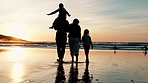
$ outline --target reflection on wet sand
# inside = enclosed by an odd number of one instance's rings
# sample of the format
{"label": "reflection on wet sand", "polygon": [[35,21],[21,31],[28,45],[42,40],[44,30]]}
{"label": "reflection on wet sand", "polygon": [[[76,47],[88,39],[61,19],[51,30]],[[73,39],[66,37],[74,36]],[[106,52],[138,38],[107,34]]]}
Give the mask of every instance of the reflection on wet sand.
{"label": "reflection on wet sand", "polygon": [[11,75],[13,82],[21,82],[22,80],[22,76],[24,75],[25,69],[24,71],[24,66],[25,65],[21,64],[22,59],[23,60],[25,56],[25,51],[19,48],[14,48],[13,50],[12,48],[8,54],[8,57],[13,61],[15,62],[12,68],[11,73],[12,71]]}
{"label": "reflection on wet sand", "polygon": [[147,51],[145,51],[143,52],[145,56],[147,55]]}
{"label": "reflection on wet sand", "polygon": [[77,62],[75,67],[73,62],[71,65],[71,66],[70,70],[69,75],[68,83],[78,83],[78,64]]}
{"label": "reflection on wet sand", "polygon": [[79,76],[78,77],[79,74],[78,63],[71,63],[71,65],[69,73],[68,81],[66,81],[64,67],[63,68],[63,63],[59,63],[59,64],[57,68],[57,74],[55,78],[55,83],[66,83],[64,82],[69,83],[91,83],[91,81],[93,78],[94,77],[90,76],[89,69],[89,63],[86,63],[86,68],[85,66],[84,75],[83,73],[82,78],[78,78]]}
{"label": "reflection on wet sand", "polygon": [[[4,68],[8,71],[10,71],[9,75],[8,75],[11,80],[13,83],[17,83],[22,81],[22,77],[23,77],[25,73],[23,72],[25,72],[24,65],[23,63],[22,65],[22,62],[25,58],[26,52],[25,54],[25,50],[22,49],[17,47],[18,48],[6,49],[0,49],[0,52],[5,52],[0,56],[2,57],[1,62],[1,63],[5,64],[3,65],[2,66],[6,65],[4,66],[7,68]],[[10,64],[7,64],[8,63]]]}
{"label": "reflection on wet sand", "polygon": [[0,52],[4,52],[9,50],[4,49],[0,49]]}
{"label": "reflection on wet sand", "polygon": [[86,69],[85,67],[84,75],[82,77],[82,81],[85,83],[91,83],[91,81],[93,77],[92,76],[90,77],[88,66],[89,66],[89,63],[86,63]]}
{"label": "reflection on wet sand", "polygon": [[[87,83],[86,81],[93,83],[111,83],[109,82],[116,83],[122,83],[120,82],[128,83],[132,82],[139,83],[147,83],[148,81],[147,77],[148,75],[148,62],[147,53],[145,50],[141,51],[128,51],[116,50],[117,52],[115,57],[112,50],[91,50],[90,53],[90,62],[89,64],[82,61],[85,61],[84,51],[80,49],[80,55],[78,60],[82,62],[75,63],[71,63],[71,58],[69,55],[69,50],[66,50],[66,53],[64,59],[65,63],[55,63],[57,57],[56,50],[57,49],[53,49],[33,48],[0,48],[9,51],[1,51],[0,54],[0,83],[52,83],[57,83],[62,82],[67,83],[71,81],[69,80],[74,80],[78,82],[79,83]],[[71,77],[74,76],[76,77]]]}
{"label": "reflection on wet sand", "polygon": [[66,79],[65,77],[65,73],[63,65],[63,63],[59,63],[57,70],[57,73],[55,83],[64,83]]}
{"label": "reflection on wet sand", "polygon": [[24,74],[24,69],[22,64],[18,63],[14,64],[14,65],[12,69],[12,78],[14,82],[21,82],[23,80],[21,79]]}

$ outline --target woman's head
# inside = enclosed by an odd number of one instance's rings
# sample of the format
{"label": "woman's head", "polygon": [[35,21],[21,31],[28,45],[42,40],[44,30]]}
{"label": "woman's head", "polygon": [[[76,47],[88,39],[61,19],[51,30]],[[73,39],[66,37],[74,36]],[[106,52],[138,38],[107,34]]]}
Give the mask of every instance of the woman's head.
{"label": "woman's head", "polygon": [[88,35],[89,34],[89,30],[87,29],[84,30],[84,35]]}
{"label": "woman's head", "polygon": [[78,24],[79,22],[79,20],[78,19],[74,19],[73,22],[73,24]]}

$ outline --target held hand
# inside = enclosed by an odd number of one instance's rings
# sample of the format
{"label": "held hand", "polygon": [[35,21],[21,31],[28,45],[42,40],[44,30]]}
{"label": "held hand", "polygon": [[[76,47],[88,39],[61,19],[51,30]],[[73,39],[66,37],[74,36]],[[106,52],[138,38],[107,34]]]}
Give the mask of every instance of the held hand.
{"label": "held hand", "polygon": [[79,48],[82,46],[78,45]]}
{"label": "held hand", "polygon": [[91,48],[93,49],[93,45]]}

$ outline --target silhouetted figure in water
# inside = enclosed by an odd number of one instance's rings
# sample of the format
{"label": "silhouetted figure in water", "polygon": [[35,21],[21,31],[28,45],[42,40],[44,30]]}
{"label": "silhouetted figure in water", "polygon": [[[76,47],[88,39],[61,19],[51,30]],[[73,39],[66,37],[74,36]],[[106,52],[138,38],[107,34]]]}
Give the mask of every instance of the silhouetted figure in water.
{"label": "silhouetted figure in water", "polygon": [[116,46],[113,47],[114,50],[118,49],[120,49]]}
{"label": "silhouetted figure in water", "polygon": [[148,49],[146,45],[143,47],[143,50],[147,51]]}
{"label": "silhouetted figure in water", "polygon": [[78,62],[79,49],[79,45],[81,38],[81,27],[77,24],[79,24],[79,20],[78,19],[74,19],[72,24],[69,25],[69,36],[68,34],[69,39],[70,53],[72,58],[72,62],[74,62],[74,54],[76,57],[76,62]]}
{"label": "silhouetted figure in water", "polygon": [[87,29],[84,30],[84,35],[82,37],[82,41],[85,53],[86,58],[86,62],[89,62],[89,56],[88,58],[90,46],[90,44],[93,50],[93,46],[91,38],[89,35],[89,30]]}
{"label": "silhouetted figure in water", "polygon": [[59,8],[56,10],[46,15],[51,15],[56,13],[59,12],[59,15],[58,16],[53,23],[54,24],[50,27],[48,28],[55,28],[53,29],[57,30],[59,24],[61,24],[61,22],[66,20],[66,15],[71,16],[64,7],[64,6],[61,2],[59,5]]}
{"label": "silhouetted figure in water", "polygon": [[89,63],[86,63],[86,67],[83,77],[82,75],[82,80],[83,82],[81,83],[91,83],[91,81],[93,77],[90,77],[88,66],[89,66]]}
{"label": "silhouetted figure in water", "polygon": [[145,56],[147,55],[147,51],[148,49],[146,45],[142,48],[144,51],[145,52],[143,52]]}
{"label": "silhouetted figure in water", "polygon": [[53,24],[54,25],[50,28],[55,28],[53,29],[57,30],[56,35],[56,39],[57,51],[59,59],[57,59],[57,61],[62,62],[63,62],[64,55],[65,53],[65,49],[67,38],[67,33],[66,33],[68,29],[69,25],[69,23],[66,19],[66,15],[68,14],[70,16],[69,14],[65,9],[62,3],[59,4],[59,9],[58,9],[55,11],[49,14],[46,15],[51,15],[57,12],[59,12],[59,16],[58,17]]}
{"label": "silhouetted figure in water", "polygon": [[56,75],[55,83],[65,83],[66,77],[65,79],[65,74],[64,70],[63,63],[59,63],[57,70],[57,77]]}
{"label": "silhouetted figure in water", "polygon": [[115,54],[117,49],[120,49],[116,46],[113,47],[114,51],[114,55]]}
{"label": "silhouetted figure in water", "polygon": [[148,49],[146,45],[143,47],[144,53],[145,57],[147,55],[147,51]]}
{"label": "silhouetted figure in water", "polygon": [[68,83],[78,83],[78,64],[77,62],[75,67],[73,62],[70,69],[69,76]]}

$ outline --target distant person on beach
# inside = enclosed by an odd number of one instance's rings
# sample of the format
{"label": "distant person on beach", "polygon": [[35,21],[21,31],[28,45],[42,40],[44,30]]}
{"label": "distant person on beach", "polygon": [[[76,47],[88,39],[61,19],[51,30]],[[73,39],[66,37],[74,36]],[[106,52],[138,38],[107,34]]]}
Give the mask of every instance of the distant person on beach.
{"label": "distant person on beach", "polygon": [[51,15],[56,13],[59,12],[59,15],[58,16],[54,21],[51,27],[48,27],[52,29],[55,28],[55,30],[57,25],[58,27],[58,25],[61,21],[66,20],[66,15],[71,16],[64,7],[64,6],[61,2],[59,5],[59,8],[56,10],[46,15]]}
{"label": "distant person on beach", "polygon": [[93,50],[93,46],[91,38],[89,35],[89,30],[87,29],[84,30],[84,35],[82,37],[82,41],[85,53],[86,57],[86,62],[89,62],[89,56],[88,58],[90,46],[90,44]]}
{"label": "distant person on beach", "polygon": [[79,20],[78,19],[74,19],[72,24],[69,25],[69,36],[68,34],[69,39],[70,53],[72,58],[72,62],[74,62],[74,54],[76,57],[76,62],[78,62],[79,49],[79,45],[81,38],[81,27],[77,24],[79,24]]}
{"label": "distant person on beach", "polygon": [[145,56],[146,56],[147,52],[148,49],[146,45],[143,47]]}
{"label": "distant person on beach", "polygon": [[116,49],[120,49],[116,46],[113,47],[114,51],[114,55],[116,53]]}
{"label": "distant person on beach", "polygon": [[148,50],[148,49],[146,45],[142,48],[146,51]]}

